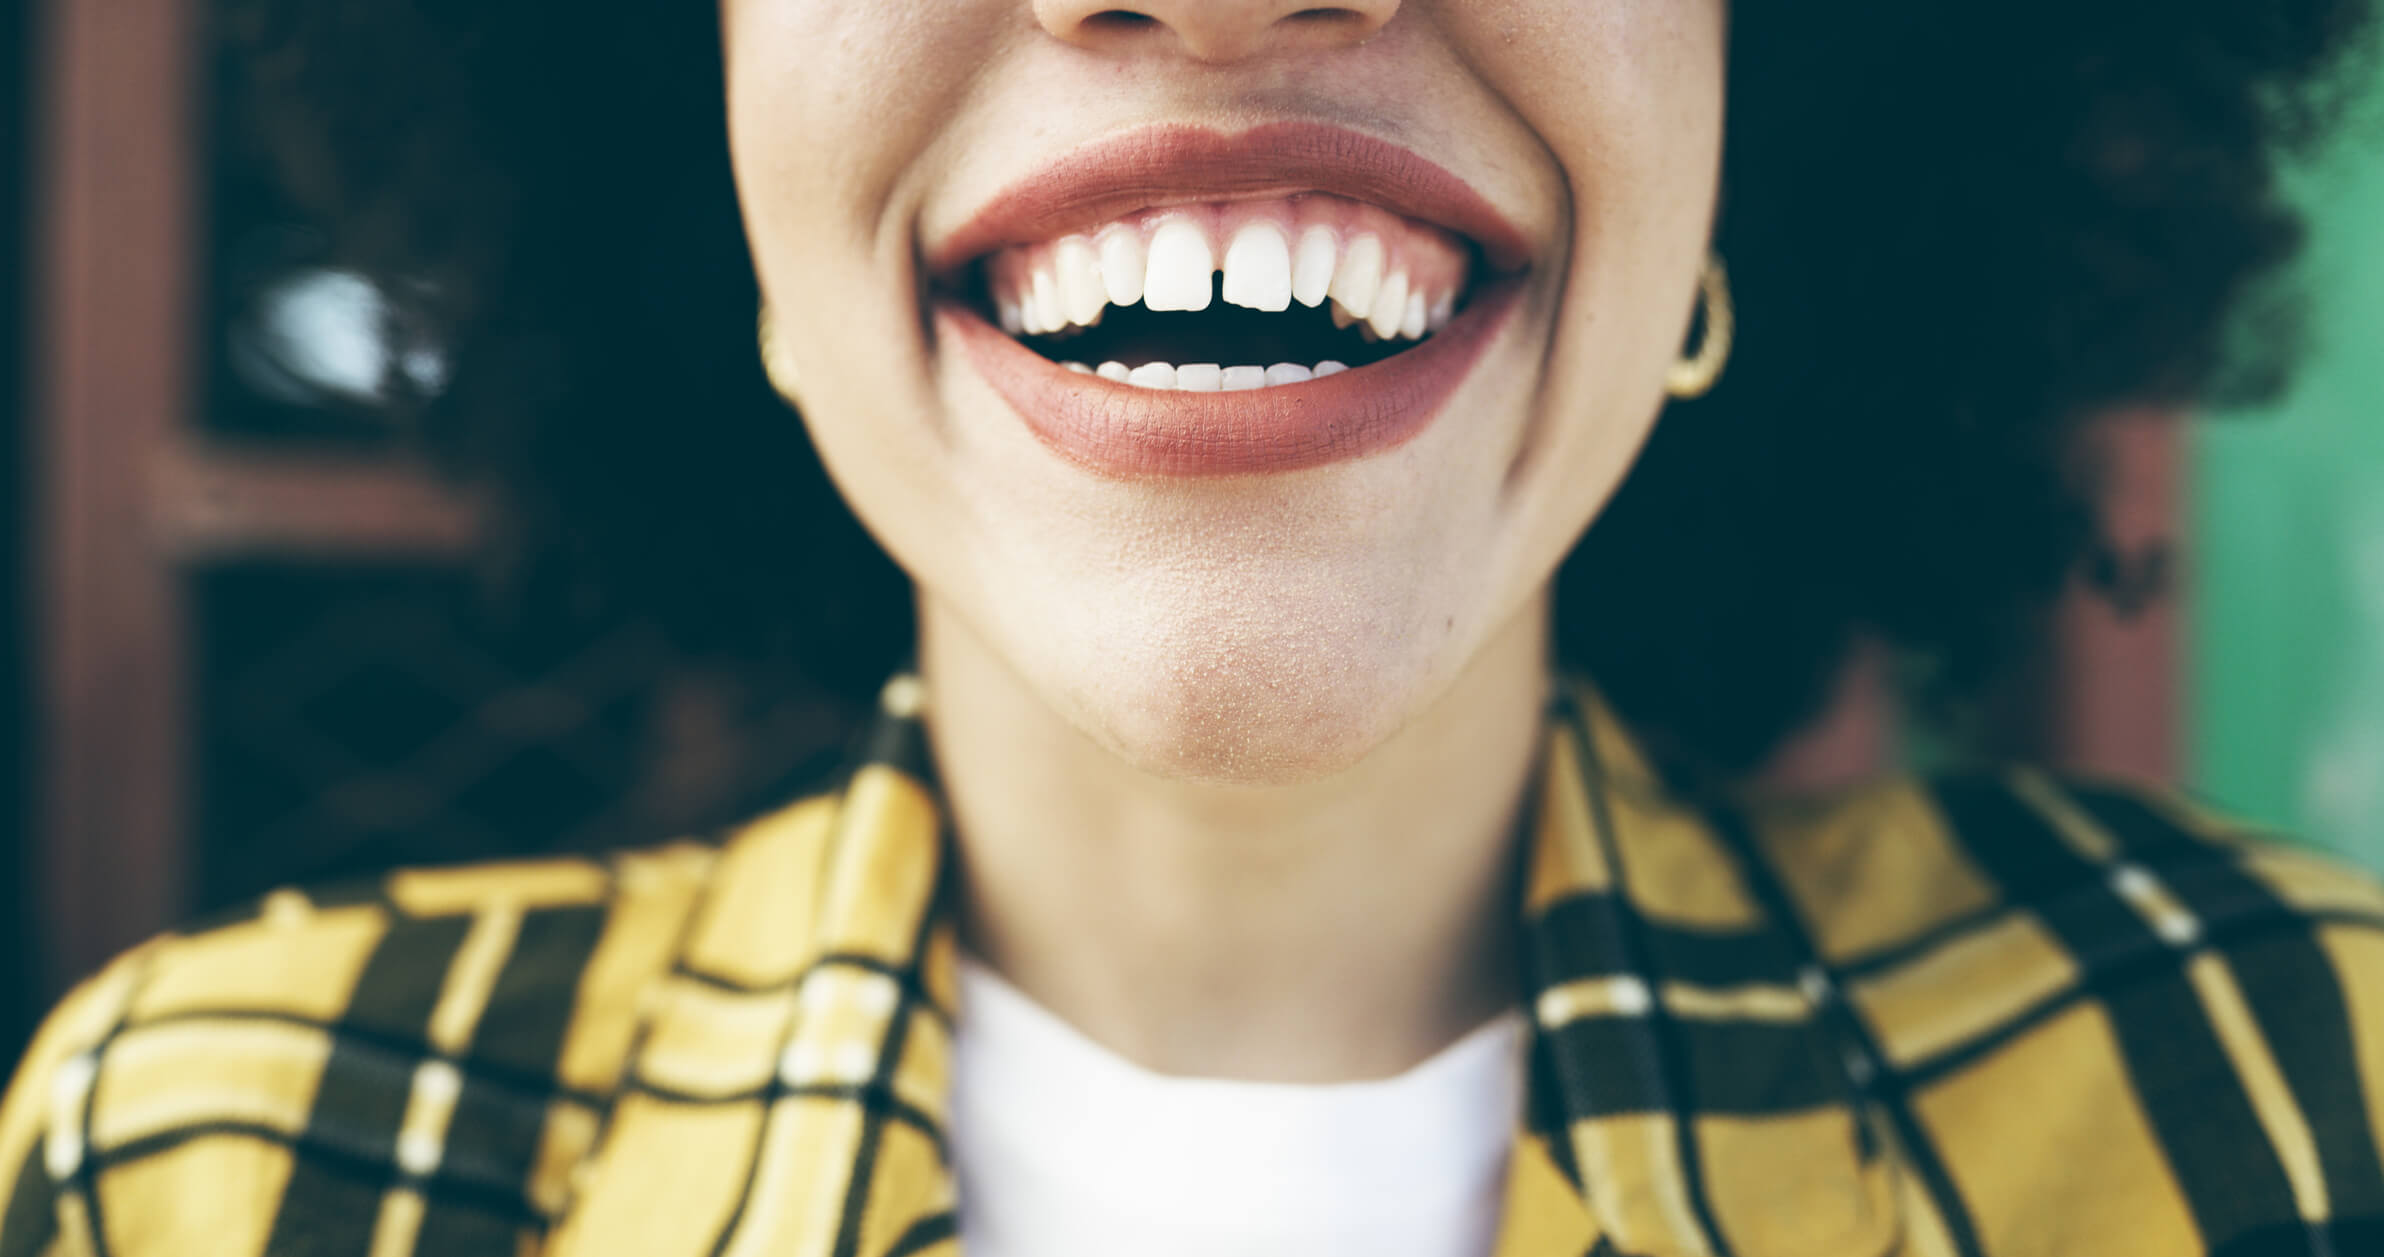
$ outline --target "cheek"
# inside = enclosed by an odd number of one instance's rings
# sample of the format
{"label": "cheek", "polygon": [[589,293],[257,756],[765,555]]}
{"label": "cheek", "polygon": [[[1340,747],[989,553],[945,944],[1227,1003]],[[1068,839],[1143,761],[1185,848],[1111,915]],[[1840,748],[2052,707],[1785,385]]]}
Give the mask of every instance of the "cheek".
{"label": "cheek", "polygon": [[920,172],[934,169],[937,144],[950,142],[950,121],[963,114],[974,58],[996,40],[1012,5],[983,1],[726,0],[722,13],[729,141],[745,228],[762,294],[772,309],[778,361],[788,368],[820,452],[857,506],[889,496],[926,454],[903,445],[919,436],[916,425],[885,420],[928,411],[918,347],[919,298],[910,224]]}
{"label": "cheek", "polygon": [[1447,7],[1464,15],[1466,43],[1485,52],[1484,76],[1506,88],[1506,98],[1562,173],[1567,221],[1561,234],[1567,251],[1549,295],[1550,344],[1543,362],[1536,421],[1515,472],[1535,566],[1554,563],[1590,522],[1624,477],[1665,405],[1663,374],[1682,348],[1695,299],[1696,279],[1709,244],[1721,153],[1726,17],[1722,0],[1618,0],[1603,4],[1551,3]]}
{"label": "cheek", "polygon": [[1509,21],[1472,34],[1475,44],[1492,50],[1492,75],[1563,174],[1571,218],[1567,302],[1578,312],[1586,303],[1607,319],[1601,337],[1662,321],[1682,312],[1710,233],[1721,151],[1726,23],[1722,0],[1619,0],[1604,4],[1544,3],[1494,9]]}
{"label": "cheek", "polygon": [[749,240],[765,293],[822,293],[857,252],[878,272],[878,288],[889,288],[886,263],[908,264],[907,216],[897,211],[916,195],[912,184],[962,109],[976,58],[1001,31],[1009,6],[990,0],[871,0],[727,0],[722,11],[730,146]]}

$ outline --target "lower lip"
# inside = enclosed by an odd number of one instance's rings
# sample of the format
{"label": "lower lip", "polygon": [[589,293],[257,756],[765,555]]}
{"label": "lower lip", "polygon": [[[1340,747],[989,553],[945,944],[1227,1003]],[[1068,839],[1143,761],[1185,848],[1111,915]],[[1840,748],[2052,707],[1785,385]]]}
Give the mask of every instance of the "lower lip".
{"label": "lower lip", "polygon": [[1413,347],[1379,362],[1304,383],[1233,392],[1197,392],[1145,389],[1067,370],[999,330],[963,301],[939,296],[933,311],[941,340],[962,345],[978,371],[1046,446],[1090,470],[1116,478],[1207,477],[1293,471],[1377,454],[1400,446],[1427,428],[1504,324],[1521,286],[1511,275],[1487,285],[1449,325]]}

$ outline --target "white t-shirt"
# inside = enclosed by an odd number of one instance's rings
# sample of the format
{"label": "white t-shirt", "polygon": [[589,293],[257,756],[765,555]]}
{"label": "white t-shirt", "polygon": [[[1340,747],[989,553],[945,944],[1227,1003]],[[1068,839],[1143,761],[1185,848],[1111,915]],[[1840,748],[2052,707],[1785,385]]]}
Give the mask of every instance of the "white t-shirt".
{"label": "white t-shirt", "polygon": [[1151,1073],[1093,1042],[984,967],[964,958],[950,1134],[960,1195],[960,1232],[970,1257],[1413,1257],[1489,1257],[1495,1245],[1508,1156],[1521,1102],[1522,1018],[1513,1012],[1492,1021],[1403,1075],[1382,1081],[1325,1085],[1287,1085],[1172,1077]]}

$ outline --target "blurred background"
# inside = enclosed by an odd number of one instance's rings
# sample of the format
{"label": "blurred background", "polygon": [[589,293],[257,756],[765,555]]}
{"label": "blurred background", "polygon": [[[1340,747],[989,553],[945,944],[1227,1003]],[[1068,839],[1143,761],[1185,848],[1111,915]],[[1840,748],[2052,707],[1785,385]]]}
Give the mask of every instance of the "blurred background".
{"label": "blurred background", "polygon": [[[449,366],[442,346],[406,339],[384,291],[329,262],[324,232],[294,209],[233,102],[250,67],[226,50],[207,0],[0,5],[0,257],[0,460],[9,600],[0,629],[0,1062],[65,985],[141,936],[287,882],[358,877],[395,864],[648,842],[706,827],[780,795],[834,761],[836,728],[806,702],[760,703],[676,653],[650,625],[483,597],[481,506],[431,475],[400,437],[388,390],[435,397]],[[2384,869],[2384,76],[2339,145],[2294,180],[2315,232],[2302,274],[2315,297],[2311,357],[2296,389],[2274,410],[2179,425],[2168,415],[2115,415],[2109,424],[2124,605],[2076,600],[2062,609],[2000,719],[2013,749],[2070,766],[2176,780],[2266,823]],[[1895,754],[1893,706],[1877,671],[1855,671],[1839,706],[1774,767],[1783,779],[1828,779]]]}

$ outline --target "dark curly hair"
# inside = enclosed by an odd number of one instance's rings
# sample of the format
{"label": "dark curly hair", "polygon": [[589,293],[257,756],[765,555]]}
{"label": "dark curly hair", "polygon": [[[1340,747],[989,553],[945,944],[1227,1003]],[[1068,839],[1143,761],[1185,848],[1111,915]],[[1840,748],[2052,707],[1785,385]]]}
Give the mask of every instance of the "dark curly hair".
{"label": "dark curly hair", "polygon": [[[2299,225],[2276,191],[2278,165],[2322,132],[2342,58],[2369,18],[2367,0],[2190,0],[2154,7],[2111,0],[2011,0],[1989,5],[1825,1],[1734,6],[1719,250],[1730,260],[1744,334],[1723,387],[1666,415],[1624,487],[1566,563],[1559,585],[1559,644],[1682,773],[1725,777],[1751,765],[1817,709],[1851,643],[1870,635],[1910,649],[1956,694],[1992,676],[2040,609],[2097,553],[2093,483],[2078,453],[2086,420],[2119,405],[2192,403],[2232,383],[2274,387],[2290,360],[2289,320],[2237,318],[2298,245]],[[452,347],[452,385],[420,408],[420,431],[452,466],[502,489],[517,569],[651,613],[689,646],[735,662],[756,682],[797,676],[830,695],[859,696],[909,648],[904,581],[839,502],[799,426],[766,390],[751,346],[755,291],[733,195],[722,113],[716,5],[600,6],[559,22],[541,5],[419,0],[360,5],[234,0],[223,34],[249,67],[242,103],[302,203],[337,228],[344,262],[415,282],[404,317]]]}

